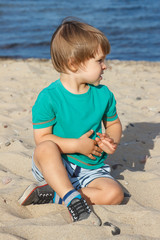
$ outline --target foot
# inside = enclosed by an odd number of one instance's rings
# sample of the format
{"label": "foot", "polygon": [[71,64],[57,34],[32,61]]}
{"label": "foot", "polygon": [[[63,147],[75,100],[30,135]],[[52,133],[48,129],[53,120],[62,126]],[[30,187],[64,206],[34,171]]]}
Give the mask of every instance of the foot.
{"label": "foot", "polygon": [[53,203],[54,194],[54,190],[44,181],[39,183],[34,183],[29,186],[24,192],[22,196],[18,199],[19,204],[24,206],[32,204],[43,204],[52,202]]}
{"label": "foot", "polygon": [[86,199],[80,198],[82,199],[76,198],[74,198],[69,205],[68,208],[69,211],[73,222],[76,222],[81,224],[92,225],[100,226],[101,224],[101,220],[93,213],[85,200]]}

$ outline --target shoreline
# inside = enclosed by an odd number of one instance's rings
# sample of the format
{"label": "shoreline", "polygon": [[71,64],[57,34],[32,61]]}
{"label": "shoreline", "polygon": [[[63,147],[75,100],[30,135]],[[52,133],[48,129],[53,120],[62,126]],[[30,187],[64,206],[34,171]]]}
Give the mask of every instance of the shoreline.
{"label": "shoreline", "polygon": [[[12,57],[0,56],[0,61],[5,61],[10,60],[15,61],[13,60],[18,61],[25,61],[23,62],[27,61],[25,62],[30,61],[38,61],[47,62],[52,60],[49,58],[30,58]],[[109,62],[107,61],[114,62],[123,62],[138,63],[152,63],[150,64],[158,63],[159,65],[160,61],[155,61],[139,60],[126,60],[112,59],[108,59],[105,61]]]}

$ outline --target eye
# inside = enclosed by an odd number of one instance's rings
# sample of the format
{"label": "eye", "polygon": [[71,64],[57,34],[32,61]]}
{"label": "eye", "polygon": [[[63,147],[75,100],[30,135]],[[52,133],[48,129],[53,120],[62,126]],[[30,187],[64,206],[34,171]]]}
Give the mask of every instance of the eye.
{"label": "eye", "polygon": [[103,59],[99,59],[98,62],[101,63],[103,62]]}
{"label": "eye", "polygon": [[103,57],[98,60],[98,61],[100,64],[104,63],[105,57]]}

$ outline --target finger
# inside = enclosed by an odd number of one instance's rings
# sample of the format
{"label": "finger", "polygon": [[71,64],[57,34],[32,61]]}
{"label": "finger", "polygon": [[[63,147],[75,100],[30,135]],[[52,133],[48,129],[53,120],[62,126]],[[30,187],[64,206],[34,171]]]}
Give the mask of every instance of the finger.
{"label": "finger", "polygon": [[91,130],[87,132],[83,135],[81,136],[85,136],[89,138],[93,133],[95,131]]}
{"label": "finger", "polygon": [[91,154],[88,155],[89,158],[95,160],[93,159],[97,159]]}
{"label": "finger", "polygon": [[101,152],[95,151],[95,150],[91,153],[96,156],[101,156],[102,155]]}
{"label": "finger", "polygon": [[97,146],[95,146],[94,151],[101,153],[103,152],[101,148]]}
{"label": "finger", "polygon": [[103,133],[102,135],[108,138],[110,138],[110,137],[107,133]]}
{"label": "finger", "polygon": [[102,133],[97,132],[96,135],[99,135],[97,136],[102,137]]}
{"label": "finger", "polygon": [[[96,143],[97,141],[96,146],[97,147],[96,150],[101,153],[103,152],[102,148],[100,146],[101,142],[102,143],[101,139],[97,138],[97,139]],[[95,150],[95,149],[94,148],[94,150]]]}
{"label": "finger", "polygon": [[98,146],[96,145],[99,144],[101,141],[101,139],[97,137],[96,136],[94,143],[94,145]]}
{"label": "finger", "polygon": [[103,133],[97,132],[96,134],[100,137],[104,137],[107,138],[105,137],[109,138],[109,135],[107,133]]}
{"label": "finger", "polygon": [[97,133],[97,135],[98,135],[100,139],[102,139],[106,138],[106,134],[104,133],[105,134]]}
{"label": "finger", "polygon": [[114,143],[114,139],[110,138],[109,139],[111,143]]}
{"label": "finger", "polygon": [[95,144],[96,146],[98,141],[99,143],[101,141],[100,138],[96,137],[95,140]]}
{"label": "finger", "polygon": [[102,136],[107,137],[109,137],[108,134],[104,133],[102,133]]}
{"label": "finger", "polygon": [[[116,147],[117,149],[117,144],[111,143],[105,139],[104,141],[103,139],[100,145],[100,147],[104,148],[102,147],[107,147],[109,151],[115,151]],[[107,153],[109,153],[108,151]]]}
{"label": "finger", "polygon": [[114,149],[116,149],[118,145],[117,143],[114,143],[113,146]]}
{"label": "finger", "polygon": [[105,138],[101,138],[102,142],[103,140],[112,144],[114,143],[114,140],[112,138],[106,137]]}

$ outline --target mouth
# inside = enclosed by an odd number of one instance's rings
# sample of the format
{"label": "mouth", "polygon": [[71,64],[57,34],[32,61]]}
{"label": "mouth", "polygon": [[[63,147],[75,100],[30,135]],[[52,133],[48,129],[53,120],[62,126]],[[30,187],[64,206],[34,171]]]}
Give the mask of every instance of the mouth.
{"label": "mouth", "polygon": [[103,72],[100,76],[100,80],[104,79],[103,78],[102,74],[103,76]]}

